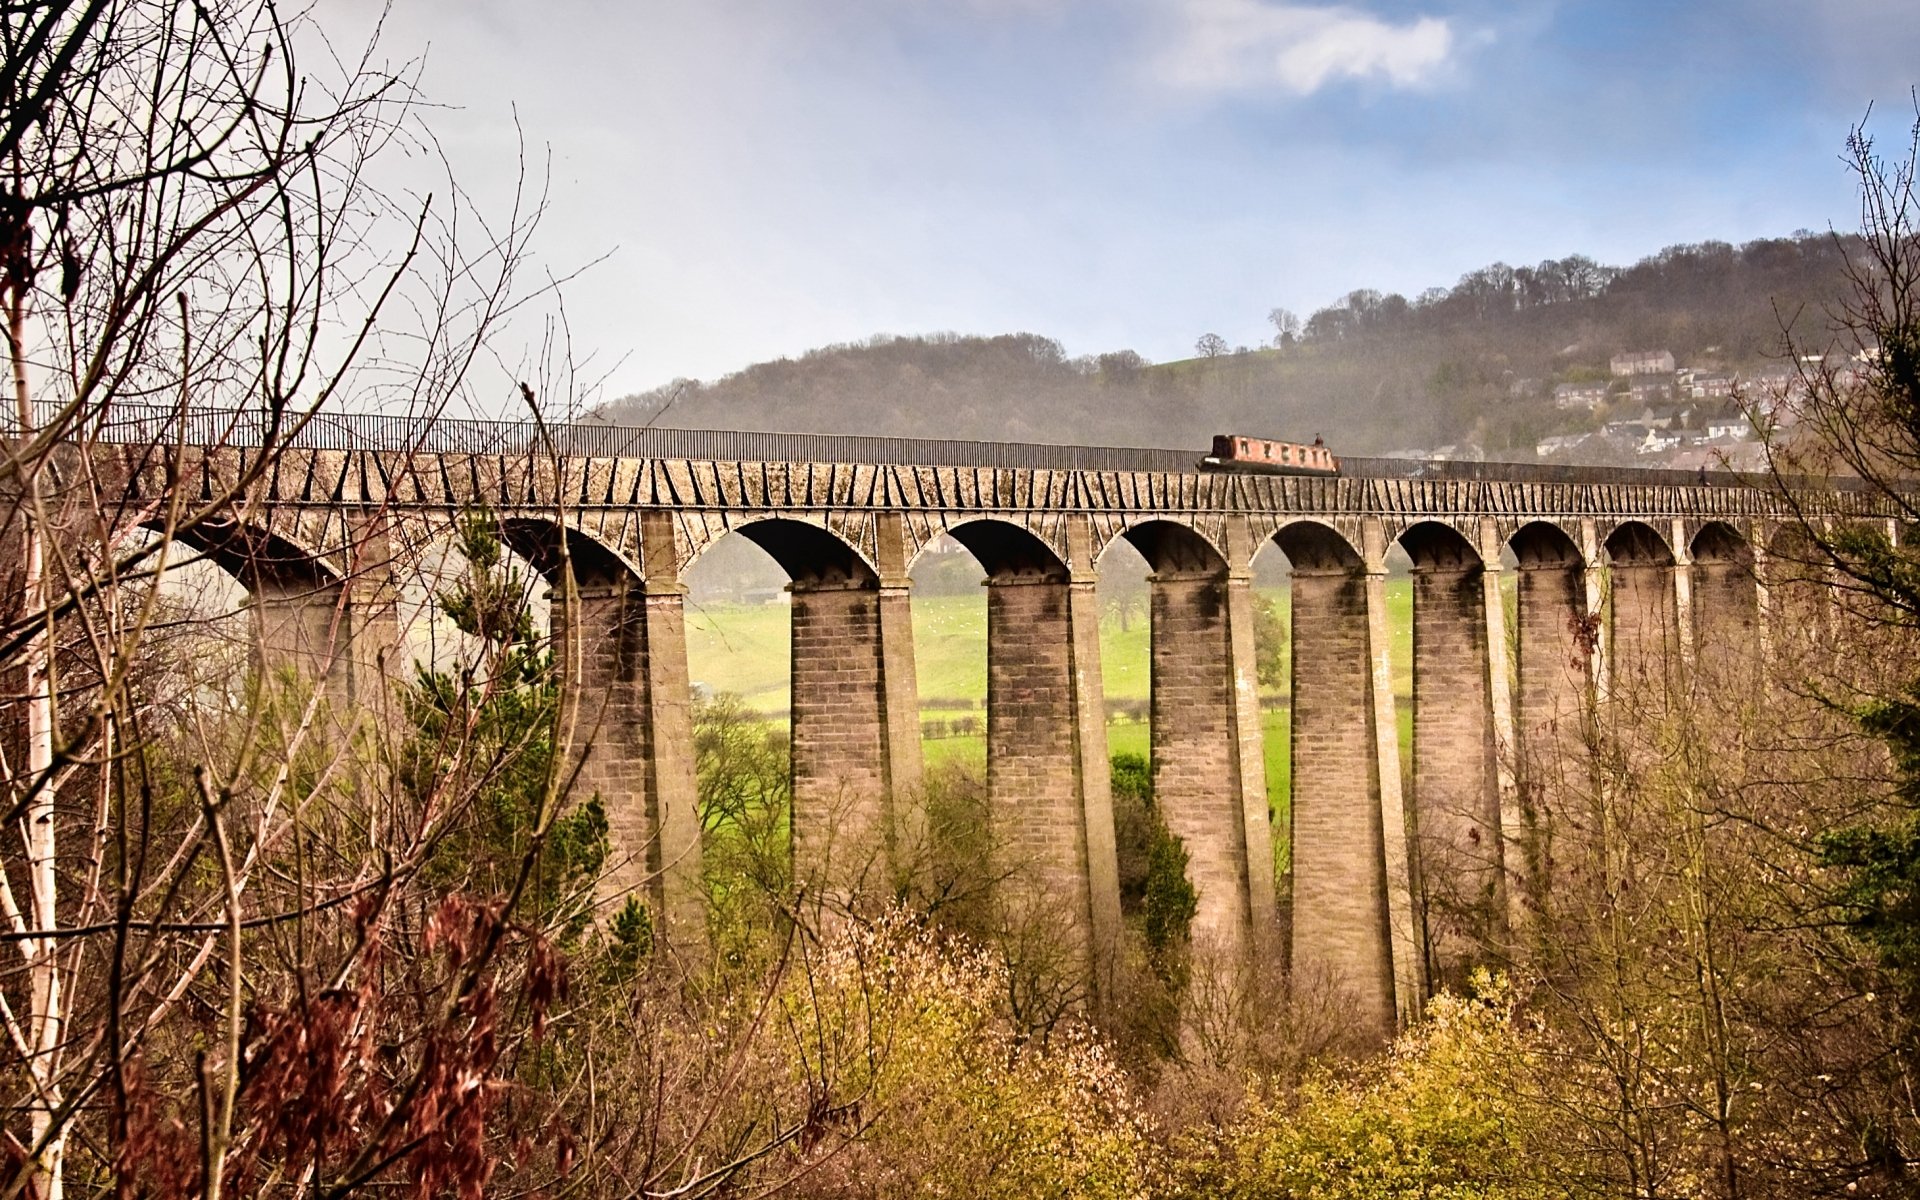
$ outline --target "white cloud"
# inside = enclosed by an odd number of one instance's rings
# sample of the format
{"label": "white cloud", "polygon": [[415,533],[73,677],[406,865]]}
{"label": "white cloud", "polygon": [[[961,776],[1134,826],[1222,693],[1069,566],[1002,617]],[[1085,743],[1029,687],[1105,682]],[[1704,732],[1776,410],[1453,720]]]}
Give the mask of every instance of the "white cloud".
{"label": "white cloud", "polygon": [[1276,87],[1305,96],[1338,79],[1378,78],[1395,87],[1416,87],[1429,82],[1448,66],[1458,43],[1448,20],[1428,16],[1397,25],[1352,8],[1245,0],[1186,0],[1180,5],[1178,33],[1158,64],[1160,77],[1172,85],[1201,92]]}

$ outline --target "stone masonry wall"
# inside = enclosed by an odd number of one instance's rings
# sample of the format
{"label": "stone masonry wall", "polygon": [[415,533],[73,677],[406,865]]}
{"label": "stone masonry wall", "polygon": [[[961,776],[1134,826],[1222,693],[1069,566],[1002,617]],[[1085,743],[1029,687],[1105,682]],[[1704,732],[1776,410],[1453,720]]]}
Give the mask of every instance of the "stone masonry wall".
{"label": "stone masonry wall", "polygon": [[1712,655],[1750,656],[1757,646],[1758,609],[1754,573],[1750,564],[1723,560],[1700,560],[1694,564],[1693,595],[1697,646],[1703,660]]}
{"label": "stone masonry wall", "polygon": [[1232,679],[1224,576],[1163,573],[1153,576],[1151,610],[1151,709],[1152,769],[1155,801],[1170,831],[1183,839],[1190,856],[1188,874],[1199,895],[1193,931],[1196,944],[1227,956],[1240,956],[1249,942],[1245,839],[1233,742]]}
{"label": "stone masonry wall", "polygon": [[340,607],[340,587],[278,587],[270,583],[256,582],[248,599],[254,626],[256,665],[271,677],[290,674],[310,684],[324,684],[334,703],[345,703],[349,700],[351,616]]}
{"label": "stone masonry wall", "polygon": [[566,669],[578,663],[569,690],[575,699],[573,740],[581,761],[574,794],[579,798],[599,794],[609,823],[610,853],[599,896],[615,908],[627,896],[639,894],[660,914],[657,791],[651,772],[653,722],[650,705],[644,599],[636,587],[614,585],[577,589],[572,604],[556,591],[551,606],[552,635]]}
{"label": "stone masonry wall", "polygon": [[1581,646],[1573,623],[1585,619],[1584,582],[1578,566],[1551,566],[1517,571],[1517,725],[1523,755],[1553,755],[1563,739],[1577,739],[1587,680],[1587,657]]}
{"label": "stone masonry wall", "polygon": [[1292,581],[1292,966],[1295,980],[1308,987],[1336,986],[1348,996],[1355,1026],[1383,1038],[1396,1027],[1396,1010],[1380,800],[1374,755],[1365,575],[1357,571],[1295,572]]}
{"label": "stone masonry wall", "polygon": [[1084,808],[1079,787],[1067,584],[1061,581],[995,581],[988,586],[988,782],[994,816],[995,842],[1010,901],[1031,918],[1043,915],[1059,932],[1084,974],[1091,972],[1090,907]]}
{"label": "stone masonry wall", "polygon": [[1425,910],[1431,985],[1459,989],[1472,965],[1484,959],[1498,928],[1499,819],[1482,570],[1416,569],[1413,579],[1414,797],[1419,882]]}
{"label": "stone masonry wall", "polygon": [[871,588],[795,584],[792,593],[791,685],[794,863],[796,880],[825,885],[834,890],[884,883],[887,804],[883,697],[879,634],[879,594]]}
{"label": "stone masonry wall", "polygon": [[1631,688],[1646,696],[1657,695],[1676,674],[1678,653],[1672,566],[1650,563],[1616,563],[1611,573],[1612,589],[1610,659],[1615,692]]}

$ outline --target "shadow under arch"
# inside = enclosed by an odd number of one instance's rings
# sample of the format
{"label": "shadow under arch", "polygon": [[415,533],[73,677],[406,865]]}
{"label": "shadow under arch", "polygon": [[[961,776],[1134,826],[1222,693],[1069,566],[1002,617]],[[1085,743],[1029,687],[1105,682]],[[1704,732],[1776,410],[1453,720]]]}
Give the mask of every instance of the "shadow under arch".
{"label": "shadow under arch", "polygon": [[739,524],[732,530],[758,546],[774,559],[798,589],[812,587],[873,589],[880,585],[877,572],[855,547],[834,533],[818,525],[789,518],[769,517]]}
{"label": "shadow under arch", "polygon": [[1751,543],[1728,523],[1719,521],[1709,521],[1695,534],[1690,546],[1690,556],[1696,563],[1711,562],[1731,563],[1750,567],[1755,560]]}
{"label": "shadow under arch", "polygon": [[1013,523],[991,518],[980,518],[948,527],[944,532],[965,547],[992,580],[1026,580],[1065,583],[1069,576],[1068,568],[1051,546],[1029,531]]}
{"label": "shadow under arch", "polygon": [[[285,595],[321,592],[344,584],[341,574],[319,554],[282,535],[232,518],[210,518],[174,532],[174,539],[226,572],[253,594],[267,591]],[[139,526],[153,535],[166,536],[164,521],[146,521]]]}
{"label": "shadow under arch", "polygon": [[1400,533],[1396,540],[1412,561],[1416,570],[1472,571],[1482,568],[1484,564],[1478,551],[1466,537],[1450,526],[1440,522],[1422,521],[1411,525]]}
{"label": "shadow under arch", "polygon": [[1698,529],[1690,544],[1692,617],[1699,662],[1712,671],[1719,672],[1758,663],[1759,586],[1755,571],[1756,558],[1751,543],[1728,523],[1711,520]]}
{"label": "shadow under arch", "polygon": [[1636,520],[1627,520],[1616,525],[1605,540],[1603,548],[1608,563],[1615,568],[1648,566],[1659,567],[1671,567],[1675,562],[1675,557],[1666,537],[1647,523]]}
{"label": "shadow under arch", "polygon": [[1641,521],[1623,521],[1610,532],[1603,545],[1610,582],[1607,665],[1610,686],[1634,686],[1638,703],[1653,704],[1669,686],[1681,649],[1675,577],[1676,558],[1668,542],[1655,528]]}
{"label": "shadow under arch", "polygon": [[562,571],[570,569],[577,584],[588,587],[610,587],[644,580],[641,571],[628,558],[591,535],[557,519],[513,517],[499,521],[500,538],[511,550],[522,558],[550,584],[560,584]]}
{"label": "shadow under arch", "polygon": [[1212,541],[1190,526],[1174,521],[1152,519],[1127,526],[1120,535],[1142,555],[1155,575],[1193,575],[1224,574],[1227,568],[1225,557]]}
{"label": "shadow under arch", "polygon": [[1346,573],[1361,570],[1363,566],[1362,556],[1349,540],[1329,525],[1315,520],[1303,519],[1287,523],[1274,532],[1270,539],[1286,556],[1294,574],[1331,572]]}
{"label": "shadow under arch", "polygon": [[1531,521],[1519,527],[1507,540],[1507,547],[1514,555],[1518,569],[1522,571],[1578,569],[1585,566],[1584,558],[1574,538],[1558,524],[1545,521]]}

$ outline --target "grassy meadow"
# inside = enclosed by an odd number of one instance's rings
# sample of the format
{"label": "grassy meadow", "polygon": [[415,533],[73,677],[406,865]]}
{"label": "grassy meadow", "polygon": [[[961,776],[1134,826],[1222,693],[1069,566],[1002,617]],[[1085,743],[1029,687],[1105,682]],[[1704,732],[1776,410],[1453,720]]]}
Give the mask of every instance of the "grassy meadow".
{"label": "grassy meadow", "polygon": [[[928,738],[924,743],[928,763],[962,762],[985,767],[986,603],[983,590],[971,595],[916,595],[913,602],[916,667],[923,722],[962,730]],[[691,679],[712,693],[731,692],[769,719],[785,719],[789,702],[789,612],[785,604],[726,604],[689,605],[687,623]],[[1102,671],[1109,708],[1108,740],[1111,752],[1149,753],[1149,727],[1143,718],[1149,695],[1149,623],[1140,611],[1125,619],[1111,606],[1101,621]],[[1386,595],[1393,632],[1393,667],[1404,763],[1411,763],[1412,610],[1411,579],[1389,578]],[[1277,833],[1284,833],[1289,784],[1289,709],[1269,706],[1264,715],[1266,779]],[[1281,587],[1260,589],[1282,615],[1288,611],[1287,589]],[[1265,690],[1269,697],[1285,697],[1285,686]]]}

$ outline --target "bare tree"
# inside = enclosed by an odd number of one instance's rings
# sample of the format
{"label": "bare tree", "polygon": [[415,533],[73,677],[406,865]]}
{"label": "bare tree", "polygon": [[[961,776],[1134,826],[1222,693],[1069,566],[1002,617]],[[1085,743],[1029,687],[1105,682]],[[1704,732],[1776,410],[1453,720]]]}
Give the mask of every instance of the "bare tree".
{"label": "bare tree", "polygon": [[1269,312],[1267,320],[1275,327],[1274,345],[1281,348],[1290,347],[1298,338],[1302,329],[1302,323],[1298,315],[1285,307],[1274,307]]}
{"label": "bare tree", "polygon": [[[311,20],[260,0],[221,0],[188,6],[145,0],[37,0],[7,9],[0,87],[0,276],[12,394],[0,473],[0,543],[7,547],[0,788],[23,843],[0,870],[0,910],[13,963],[0,983],[10,1109],[5,1194],[60,1198],[77,1128],[106,1111],[84,1143],[98,1168],[159,1172],[180,1155],[209,1198],[237,1175],[234,1154],[269,1137],[242,1056],[247,1021],[274,1026],[269,990],[246,976],[252,933],[348,905],[363,944],[378,928],[376,896],[406,869],[406,856],[336,892],[304,885],[284,891],[285,910],[248,913],[320,812],[309,805],[349,773],[339,749],[321,744],[323,695],[313,688],[270,720],[266,691],[220,741],[188,750],[165,719],[206,697],[167,688],[155,667],[167,605],[157,582],[169,568],[207,552],[243,559],[257,550],[240,533],[264,475],[321,410],[347,393],[392,392],[428,412],[459,391],[484,332],[499,314],[533,214],[480,233],[478,253],[462,256],[459,200],[393,202],[368,183],[368,164],[408,132],[412,82],[361,53],[295,61],[323,39]],[[176,1156],[155,1123],[153,1038],[184,1018],[207,1047],[189,1078],[199,1136]],[[472,944],[449,992],[470,997],[504,928],[504,910],[448,908],[425,942]],[[247,446],[203,491],[179,478],[180,444]],[[355,995],[348,961],[300,966],[319,990]],[[310,1026],[311,1006],[279,1027]]]}

